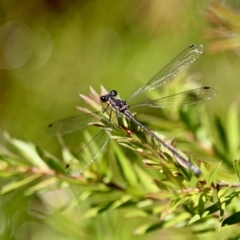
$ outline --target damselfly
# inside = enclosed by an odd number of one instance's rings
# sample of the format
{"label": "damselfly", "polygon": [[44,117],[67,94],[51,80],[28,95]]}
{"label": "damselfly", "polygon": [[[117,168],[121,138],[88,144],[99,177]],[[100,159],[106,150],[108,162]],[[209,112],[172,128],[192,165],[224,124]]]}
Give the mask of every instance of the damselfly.
{"label": "damselfly", "polygon": [[99,155],[105,148],[110,138],[109,132],[116,124],[120,115],[125,117],[128,121],[132,121],[153,138],[157,142],[170,151],[172,155],[180,164],[189,169],[197,176],[201,176],[201,170],[190,162],[187,158],[183,157],[171,144],[165,142],[136,119],[129,110],[138,107],[145,106],[154,108],[179,107],[196,104],[207,101],[216,96],[215,90],[209,87],[203,87],[179,93],[158,99],[145,101],[134,105],[129,105],[126,103],[140,94],[157,88],[169,81],[193,63],[203,52],[203,46],[199,44],[193,44],[184,50],[167,65],[161,70],[145,85],[132,94],[127,101],[117,98],[117,92],[113,90],[106,94],[100,97],[101,102],[106,105],[100,112],[85,114],[61,120],[53,123],[48,126],[48,132],[52,135],[64,135],[78,130],[88,126],[89,123],[94,121],[93,119],[100,118],[105,113],[107,113],[108,117],[106,124],[98,134],[79,152],[78,156],[79,160],[74,158],[66,167],[73,177],[82,173],[92,162],[96,160]]}

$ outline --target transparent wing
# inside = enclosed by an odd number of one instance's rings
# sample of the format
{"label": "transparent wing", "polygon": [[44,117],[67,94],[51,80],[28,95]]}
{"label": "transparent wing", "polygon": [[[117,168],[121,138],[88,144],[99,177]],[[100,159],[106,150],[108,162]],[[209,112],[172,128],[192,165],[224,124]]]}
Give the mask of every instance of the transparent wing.
{"label": "transparent wing", "polygon": [[143,106],[146,106],[155,108],[176,107],[180,107],[188,105],[193,105],[210,100],[216,96],[216,91],[213,89],[209,87],[203,87],[201,88],[195,89],[172,95],[162,98],[155,100],[151,100],[144,102],[131,106],[129,107],[132,108]]}
{"label": "transparent wing", "polygon": [[84,114],[68,118],[58,121],[52,123],[48,125],[47,130],[47,132],[51,135],[55,136],[56,135],[63,135],[71,133],[81,129],[89,125],[87,124],[95,120],[96,122],[96,118],[100,118],[102,115],[102,113],[100,112],[96,112],[94,113]]}
{"label": "transparent wing", "polygon": [[152,90],[159,87],[172,79],[178,74],[188,67],[190,65],[202,54],[203,50],[203,46],[199,44],[193,44],[184,50],[167,65],[161,70],[145,85],[136,91],[128,100],[128,101],[133,98],[137,96],[137,95],[146,91]]}
{"label": "transparent wing", "polygon": [[75,177],[82,173],[89,165],[95,161],[104,149],[106,146],[110,138],[109,133],[108,134],[109,129],[104,128],[89,142],[87,144],[77,155],[77,158],[72,159],[68,165],[66,166],[66,170],[69,175],[73,177]]}

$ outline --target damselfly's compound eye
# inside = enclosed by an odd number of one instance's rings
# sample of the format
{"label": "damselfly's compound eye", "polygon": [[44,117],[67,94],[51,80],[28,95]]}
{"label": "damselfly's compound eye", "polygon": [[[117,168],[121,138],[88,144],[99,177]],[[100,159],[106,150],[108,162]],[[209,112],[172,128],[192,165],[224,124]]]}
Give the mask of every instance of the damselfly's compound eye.
{"label": "damselfly's compound eye", "polygon": [[101,101],[103,102],[107,102],[109,97],[108,95],[104,95],[100,97]]}
{"label": "damselfly's compound eye", "polygon": [[117,95],[117,91],[116,90],[112,90],[110,93],[112,97],[118,96]]}

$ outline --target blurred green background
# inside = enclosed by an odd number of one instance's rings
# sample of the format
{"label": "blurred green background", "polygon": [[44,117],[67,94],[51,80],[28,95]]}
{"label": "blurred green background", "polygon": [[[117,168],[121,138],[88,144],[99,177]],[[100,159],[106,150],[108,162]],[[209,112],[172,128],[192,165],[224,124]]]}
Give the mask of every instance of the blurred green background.
{"label": "blurred green background", "polygon": [[193,43],[202,43],[205,47],[204,55],[191,67],[192,73],[196,71],[202,75],[200,85],[212,86],[218,93],[218,97],[206,105],[208,109],[223,116],[230,103],[234,101],[239,101],[239,55],[231,51],[212,54],[208,49],[210,40],[205,37],[205,33],[210,27],[204,17],[204,13],[208,5],[202,1],[143,1],[56,1],[37,1],[26,3],[19,1],[1,1],[0,56],[0,88],[1,92],[0,119],[1,130],[9,132],[11,136],[36,143],[48,150],[56,149],[57,143],[46,132],[46,126],[52,121],[78,114],[75,106],[85,105],[79,97],[79,93],[88,94],[90,85],[98,91],[101,84],[108,89],[117,89],[123,98],[127,98],[132,92],[145,83],[159,70],[183,49]]}
{"label": "blurred green background", "polygon": [[[217,24],[211,24],[209,16],[209,1],[176,0],[164,1],[153,0],[115,1],[87,0],[77,1],[46,0],[26,1],[1,0],[0,5],[0,121],[1,132],[6,131],[13,137],[32,142],[42,147],[55,155],[60,156],[60,147],[57,140],[47,134],[46,127],[50,122],[79,114],[74,106],[85,106],[84,102],[79,98],[79,93],[88,95],[90,86],[100,92],[100,84],[109,90],[116,89],[124,99],[128,97],[182,50],[192,43],[200,43],[204,45],[205,49],[204,53],[191,68],[190,72],[201,76],[198,84],[213,87],[218,93],[218,97],[205,105],[210,118],[216,114],[220,115],[224,121],[225,113],[232,102],[236,102],[239,108],[240,70],[240,60],[236,45],[231,46],[231,42],[221,42],[221,36],[216,36],[216,26],[221,27]],[[239,1],[232,1],[228,7],[240,11]],[[74,135],[75,141],[80,141],[82,134]],[[240,22],[235,21],[236,26],[240,27]]]}

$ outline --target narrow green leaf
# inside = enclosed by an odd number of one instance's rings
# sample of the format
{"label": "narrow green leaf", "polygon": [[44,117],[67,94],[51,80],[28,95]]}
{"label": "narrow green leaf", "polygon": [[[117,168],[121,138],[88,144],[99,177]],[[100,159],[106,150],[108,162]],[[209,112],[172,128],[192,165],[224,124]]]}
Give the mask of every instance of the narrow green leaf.
{"label": "narrow green leaf", "polygon": [[110,205],[111,207],[112,202],[110,202],[106,203],[97,205],[99,206],[93,207],[84,213],[84,218],[90,218],[94,217],[98,215],[102,212],[107,210],[109,207]]}
{"label": "narrow green leaf", "polygon": [[216,116],[215,119],[215,125],[217,129],[219,136],[218,140],[220,141],[221,145],[221,149],[228,153],[229,151],[229,144],[228,142],[226,130],[225,130],[223,125],[219,117]]}
{"label": "narrow green leaf", "polygon": [[168,209],[172,212],[174,212],[178,206],[186,201],[187,200],[183,197],[181,197],[175,196],[171,201],[170,208]]}
{"label": "narrow green leaf", "polygon": [[165,227],[180,226],[184,226],[186,225],[188,220],[191,216],[191,213],[186,212],[182,212],[177,214],[176,215],[172,214],[171,218],[166,220],[164,226]]}
{"label": "narrow green leaf", "polygon": [[149,223],[142,225],[135,229],[133,233],[136,235],[142,235],[155,230],[160,229],[161,229],[164,223],[165,222],[157,222],[159,223],[155,223],[153,224]]}
{"label": "narrow green leaf", "polygon": [[182,120],[188,128],[189,129],[195,134],[196,134],[196,131],[199,126],[199,121],[198,117],[196,113],[196,109],[195,105],[194,107],[188,106],[190,107],[180,108],[179,113]]}
{"label": "narrow green leaf", "polygon": [[81,202],[85,201],[90,198],[93,194],[93,192],[89,191],[84,191],[83,193],[78,196],[76,196],[70,201],[62,208],[63,211],[68,210],[71,208],[72,209],[76,206],[80,206],[78,205],[82,203]]}
{"label": "narrow green leaf", "polygon": [[[218,192],[218,197],[220,210],[219,221],[220,222],[218,223],[222,223],[224,214],[226,207],[226,203],[227,205],[226,201],[228,197],[226,194],[228,191],[227,189],[220,189]],[[221,225],[221,224],[219,226],[220,229]]]}
{"label": "narrow green leaf", "polygon": [[11,191],[16,190],[26,185],[31,183],[32,185],[33,183],[33,181],[43,176],[41,175],[43,174],[35,174],[28,176],[21,180],[15,181],[7,184],[1,188],[1,194],[5,194]]}
{"label": "narrow green leaf", "polygon": [[133,218],[146,217],[150,215],[148,212],[141,209],[137,209],[131,208],[133,209],[129,209],[129,211],[123,216],[126,218]]}
{"label": "narrow green leaf", "polygon": [[110,209],[112,210],[117,208],[123,205],[127,202],[131,200],[133,197],[134,196],[129,195],[125,195],[123,196],[119,199],[114,202],[109,209]]}
{"label": "narrow green leaf", "polygon": [[47,154],[38,146],[36,146],[36,150],[41,159],[45,160],[44,161],[49,167],[50,168],[58,173],[66,174],[65,173],[65,168],[64,164],[59,162],[56,158],[52,158],[54,157],[50,156],[50,154]]}
{"label": "narrow green leaf", "polygon": [[209,207],[205,209],[205,213],[208,215],[215,213],[221,209],[221,208],[220,204],[223,204],[221,205],[225,207],[230,204],[231,204],[234,199],[235,201],[235,198],[238,198],[240,194],[240,191],[236,191],[228,195],[222,200],[221,199],[221,203],[219,201],[215,203]]}
{"label": "narrow green leaf", "polygon": [[240,146],[239,125],[239,116],[238,109],[236,104],[232,104],[229,109],[228,111],[227,118],[227,127],[228,131],[227,132],[227,136],[229,144],[229,150],[231,154],[232,158],[234,158],[238,157],[237,154]]}
{"label": "narrow green leaf", "polygon": [[114,143],[113,146],[115,155],[116,155],[118,165],[122,175],[126,180],[126,182],[132,186],[132,187],[136,187],[139,186],[137,176],[132,166],[131,161],[135,161],[132,159],[130,159],[125,156],[123,152],[124,151],[121,151],[118,145]]}
{"label": "narrow green leaf", "polygon": [[204,212],[205,206],[212,194],[212,192],[211,188],[204,188],[202,193],[200,194],[198,204],[198,211],[200,216],[203,216]]}
{"label": "narrow green leaf", "polygon": [[209,215],[209,214],[206,210],[204,213],[200,215],[198,214],[195,215],[189,220],[188,225],[190,225]]}
{"label": "narrow green leaf", "polygon": [[238,160],[234,160],[233,163],[234,168],[240,182],[240,159],[236,159]]}
{"label": "narrow green leaf", "polygon": [[237,212],[233,214],[227,218],[222,222],[222,226],[237,224],[239,224],[240,222],[240,211],[238,212]]}
{"label": "narrow green leaf", "polygon": [[35,184],[35,185],[27,189],[25,192],[26,195],[30,195],[36,192],[45,191],[49,191],[53,185],[55,185],[59,183],[59,179],[58,179],[55,177],[49,177],[51,178],[47,179]]}
{"label": "narrow green leaf", "polygon": [[149,192],[158,192],[159,190],[159,189],[154,183],[150,175],[140,167],[136,164],[133,165],[133,166],[138,176],[139,181],[140,183],[144,188],[145,189]]}
{"label": "narrow green leaf", "polygon": [[212,184],[216,185],[217,183],[218,178],[217,177],[218,172],[221,165],[221,161],[220,163],[216,164],[217,165],[213,167],[209,174],[208,178],[206,180],[209,186]]}
{"label": "narrow green leaf", "polygon": [[41,159],[36,151],[36,150],[34,145],[30,143],[26,143],[22,141],[15,139],[11,138],[7,133],[4,133],[4,136],[6,140],[8,145],[12,148],[15,153],[19,155],[25,159],[33,165],[38,167],[42,169],[43,170],[47,170],[49,169],[45,162]]}

